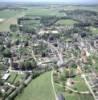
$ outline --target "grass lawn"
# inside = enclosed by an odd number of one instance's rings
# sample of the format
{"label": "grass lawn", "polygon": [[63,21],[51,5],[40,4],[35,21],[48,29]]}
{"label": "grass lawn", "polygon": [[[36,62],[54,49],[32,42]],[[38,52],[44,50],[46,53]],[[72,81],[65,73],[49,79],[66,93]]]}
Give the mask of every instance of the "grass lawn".
{"label": "grass lawn", "polygon": [[70,19],[65,19],[67,20],[61,20],[57,21],[56,25],[60,24],[63,25],[72,25],[78,22],[75,21]]}
{"label": "grass lawn", "polygon": [[51,73],[49,72],[46,73],[33,80],[32,81],[24,90],[22,93],[23,94],[18,95],[15,100],[54,100],[54,95],[51,82]]}
{"label": "grass lawn", "polygon": [[65,91],[65,96],[66,100],[93,100],[95,99],[91,96],[93,95],[85,95],[73,93],[66,93]]}
{"label": "grass lawn", "polygon": [[[61,87],[57,85],[55,85],[56,91],[57,93],[62,92],[66,100],[94,100],[92,96],[93,95],[84,95],[71,92],[70,93],[67,89],[64,93],[64,89]],[[81,88],[82,88],[82,87],[81,86]]]}
{"label": "grass lawn", "polygon": [[80,77],[82,76],[77,76],[74,78],[73,79],[75,82],[74,88],[75,88],[79,91],[89,91],[89,90],[86,84],[85,85],[85,81]]}

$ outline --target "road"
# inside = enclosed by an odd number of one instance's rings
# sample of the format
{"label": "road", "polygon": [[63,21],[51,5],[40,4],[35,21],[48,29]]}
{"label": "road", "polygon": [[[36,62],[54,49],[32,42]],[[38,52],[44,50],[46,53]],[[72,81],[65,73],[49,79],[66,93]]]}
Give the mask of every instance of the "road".
{"label": "road", "polygon": [[84,79],[86,84],[88,87],[94,98],[94,100],[98,100],[95,95],[95,94],[90,85],[86,78],[85,74],[82,74],[83,79]]}

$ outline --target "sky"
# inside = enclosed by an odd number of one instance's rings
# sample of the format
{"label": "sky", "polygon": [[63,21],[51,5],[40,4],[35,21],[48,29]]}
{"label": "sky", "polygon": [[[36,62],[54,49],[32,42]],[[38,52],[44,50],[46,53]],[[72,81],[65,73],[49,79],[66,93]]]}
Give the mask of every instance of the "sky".
{"label": "sky", "polygon": [[72,3],[81,3],[85,4],[88,3],[92,4],[92,3],[96,4],[97,3],[98,5],[98,0],[0,0],[0,2],[59,2]]}

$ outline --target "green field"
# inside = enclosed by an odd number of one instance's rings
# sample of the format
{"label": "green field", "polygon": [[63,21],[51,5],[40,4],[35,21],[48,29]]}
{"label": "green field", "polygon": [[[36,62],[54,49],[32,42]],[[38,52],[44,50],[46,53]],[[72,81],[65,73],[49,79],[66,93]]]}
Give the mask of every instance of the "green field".
{"label": "green field", "polygon": [[0,11],[0,18],[5,20],[1,23],[0,24],[0,31],[9,31],[9,28],[10,24],[16,24],[17,22],[17,18],[21,17],[25,15],[26,11],[18,11],[20,10],[16,11],[10,10],[12,11],[8,10],[3,10],[5,11]]}
{"label": "green field", "polygon": [[16,15],[20,13],[22,11],[16,10],[11,10],[7,9],[9,10],[4,10],[0,11],[0,18],[2,18],[7,19]]}
{"label": "green field", "polygon": [[72,25],[78,22],[75,21],[70,19],[65,19],[67,20],[61,20],[57,21],[56,25],[60,25],[58,24],[63,25]]}
{"label": "green field", "polygon": [[52,15],[58,16],[62,16],[64,14],[58,13],[60,12],[56,9],[50,8],[33,8],[29,9],[29,10],[27,14],[29,16],[54,16]]}
{"label": "green field", "polygon": [[92,32],[93,33],[98,34],[98,28],[92,27],[90,27],[90,29]]}
{"label": "green field", "polygon": [[93,95],[85,95],[73,93],[68,93],[64,92],[66,93],[65,96],[66,100],[94,100],[92,96]]}
{"label": "green field", "polygon": [[32,81],[24,90],[22,94],[18,95],[15,100],[54,100],[54,96],[52,87],[51,82],[51,73],[49,72],[46,73],[33,80]]}
{"label": "green field", "polygon": [[79,90],[80,92],[83,91],[89,91],[89,90],[86,84],[85,85],[85,81],[80,77],[82,76],[77,76],[74,78],[73,79],[75,82],[74,88],[76,88],[78,92]]}
{"label": "green field", "polygon": [[0,11],[0,18],[3,19],[4,19],[4,21],[0,23],[0,31],[9,31],[9,28],[10,24],[16,24],[17,22],[17,18],[24,16],[25,16],[25,15],[30,17],[31,15],[31,17],[34,16],[53,16],[53,15],[57,16],[61,16],[64,14],[59,13],[59,11],[55,9],[41,8],[37,8],[33,7],[35,8],[31,8],[25,11],[21,11],[17,10],[16,11],[12,10],[6,10]]}

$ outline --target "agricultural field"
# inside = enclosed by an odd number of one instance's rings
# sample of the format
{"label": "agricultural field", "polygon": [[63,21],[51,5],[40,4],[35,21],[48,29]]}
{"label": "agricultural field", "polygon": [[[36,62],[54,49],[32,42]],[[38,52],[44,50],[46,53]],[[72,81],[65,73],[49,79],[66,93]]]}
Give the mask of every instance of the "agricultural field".
{"label": "agricultural field", "polygon": [[56,22],[56,25],[72,25],[78,22],[75,21],[70,19],[65,19],[67,20],[60,20]]}
{"label": "agricultural field", "polygon": [[4,10],[0,11],[0,18],[9,19],[7,18],[13,17],[21,12],[20,10],[12,10],[6,9],[8,10]]}
{"label": "agricultural field", "polygon": [[46,73],[33,80],[32,81],[28,86],[29,87],[26,87],[22,94],[18,95],[16,99],[14,100],[32,100],[34,97],[34,100],[54,100],[54,96],[51,83],[51,73],[49,72]]}
{"label": "agricultural field", "polygon": [[23,11],[19,10],[21,11],[17,10],[16,11],[14,10],[6,10],[0,11],[0,31],[9,31],[9,28],[10,24],[16,24],[17,22],[17,18],[24,16],[30,16],[28,17],[32,16],[30,17],[35,16],[63,16],[64,14],[63,13],[59,13],[59,10],[54,9],[50,8],[49,9],[47,8],[39,8],[35,7],[33,8],[29,8],[29,9],[25,11],[26,10]]}
{"label": "agricultural field", "polygon": [[63,14],[59,13],[59,10],[51,8],[32,8],[28,10],[27,16],[63,16],[65,14],[61,13]]}
{"label": "agricultural field", "polygon": [[65,5],[64,10],[74,10],[78,9],[85,10],[94,11],[98,12],[98,9],[97,11],[98,7],[96,6],[91,6],[93,7],[87,6],[70,6],[72,5],[68,6],[70,5],[66,6]]}
{"label": "agricultural field", "polygon": [[25,11],[21,11],[17,10],[19,11],[15,10],[17,11],[10,10],[12,11],[8,10],[3,10],[5,11],[0,11],[0,19],[3,20],[0,24],[0,31],[9,31],[9,28],[10,24],[16,24],[17,22],[17,18],[24,16],[26,12]]}

